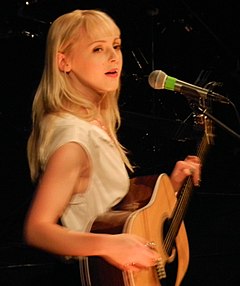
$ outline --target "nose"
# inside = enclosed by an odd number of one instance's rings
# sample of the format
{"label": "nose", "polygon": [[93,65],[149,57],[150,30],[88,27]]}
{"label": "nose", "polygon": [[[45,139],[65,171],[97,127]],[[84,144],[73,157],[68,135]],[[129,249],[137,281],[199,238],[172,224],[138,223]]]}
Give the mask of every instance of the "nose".
{"label": "nose", "polygon": [[117,61],[121,58],[120,57],[121,52],[118,52],[120,51],[113,48],[109,51],[109,60],[112,61]]}

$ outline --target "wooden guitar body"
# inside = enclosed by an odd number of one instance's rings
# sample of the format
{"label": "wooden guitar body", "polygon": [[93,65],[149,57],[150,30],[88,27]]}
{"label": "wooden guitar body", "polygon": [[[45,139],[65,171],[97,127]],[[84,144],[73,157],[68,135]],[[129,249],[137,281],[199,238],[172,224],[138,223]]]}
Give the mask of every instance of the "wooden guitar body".
{"label": "wooden guitar body", "polygon": [[117,206],[111,211],[98,218],[93,224],[91,232],[100,233],[108,233],[115,234],[124,232],[138,235],[144,237],[147,241],[156,243],[156,249],[160,255],[161,259],[156,267],[152,267],[140,272],[134,272],[122,271],[114,267],[99,257],[94,257],[84,258],[80,265],[82,281],[83,286],[166,286],[179,286],[188,268],[189,256],[188,239],[183,221],[176,233],[168,226],[172,224],[172,216],[177,200],[169,178],[165,173],[159,176],[148,176],[137,178],[133,181],[132,190],[126,198]]}
{"label": "wooden guitar body", "polygon": [[[152,241],[156,243],[156,248],[162,260],[156,267],[151,267],[145,271],[135,272],[124,272],[124,280],[126,281],[125,285],[136,286],[158,286],[162,284],[159,280],[164,280],[164,276],[167,275],[165,266],[173,261],[177,256],[178,260],[177,263],[176,280],[174,284],[170,284],[176,286],[180,285],[188,267],[189,255],[188,241],[184,224],[182,223],[176,238],[172,237],[168,232],[169,230],[167,224],[171,222],[171,217],[177,200],[169,179],[167,175],[162,174],[158,179],[153,193],[151,199],[147,205],[131,214],[125,223],[123,231],[129,233],[135,234],[146,238],[147,241]],[[166,276],[166,282],[168,279]],[[170,285],[169,283],[165,284]]]}

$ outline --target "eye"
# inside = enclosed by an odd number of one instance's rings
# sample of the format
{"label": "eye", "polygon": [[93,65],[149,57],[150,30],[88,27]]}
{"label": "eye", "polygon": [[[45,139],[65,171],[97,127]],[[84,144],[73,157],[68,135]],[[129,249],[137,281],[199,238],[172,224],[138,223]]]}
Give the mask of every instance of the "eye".
{"label": "eye", "polygon": [[112,47],[116,50],[121,50],[121,44],[116,44]]}
{"label": "eye", "polygon": [[104,48],[98,47],[97,47],[93,49],[93,52],[101,52],[103,49]]}

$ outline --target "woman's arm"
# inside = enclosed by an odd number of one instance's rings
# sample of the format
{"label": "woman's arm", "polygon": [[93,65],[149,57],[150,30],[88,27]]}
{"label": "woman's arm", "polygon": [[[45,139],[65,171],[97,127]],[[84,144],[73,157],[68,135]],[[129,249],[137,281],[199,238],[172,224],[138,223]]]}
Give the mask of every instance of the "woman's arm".
{"label": "woman's arm", "polygon": [[[105,234],[97,234],[73,231],[66,228],[58,224],[59,217],[60,218],[74,193],[84,192],[88,183],[90,170],[91,166],[87,155],[85,151],[79,144],[73,143],[68,143],[57,150],[50,158],[40,182],[25,222],[25,237],[28,244],[59,255],[74,256],[101,256],[120,269],[125,269],[125,265],[128,265],[128,270],[137,270],[154,265],[159,255],[153,250],[146,246],[147,241],[145,239],[128,234],[111,235]],[[134,265],[130,264],[134,261]]]}

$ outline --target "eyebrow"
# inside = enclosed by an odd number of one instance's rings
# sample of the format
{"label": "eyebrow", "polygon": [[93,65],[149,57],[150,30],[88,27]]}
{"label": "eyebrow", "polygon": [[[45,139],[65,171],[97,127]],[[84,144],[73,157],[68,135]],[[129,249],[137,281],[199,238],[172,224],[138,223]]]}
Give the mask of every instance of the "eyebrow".
{"label": "eyebrow", "polygon": [[[105,40],[97,40],[92,42],[88,45],[90,46],[97,43],[104,43],[108,41]],[[115,37],[117,38],[114,38],[113,42],[115,42],[117,40],[121,40],[121,38],[119,37]]]}

